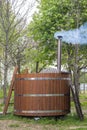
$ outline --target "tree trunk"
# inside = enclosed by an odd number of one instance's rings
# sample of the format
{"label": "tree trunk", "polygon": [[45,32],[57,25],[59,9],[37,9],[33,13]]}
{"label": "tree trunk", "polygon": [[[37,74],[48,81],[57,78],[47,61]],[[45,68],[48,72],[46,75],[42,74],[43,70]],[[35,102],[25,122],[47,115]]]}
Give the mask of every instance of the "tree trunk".
{"label": "tree trunk", "polygon": [[73,85],[72,84],[70,85],[73,98],[76,110],[78,116],[80,120],[83,120],[84,118],[81,107],[78,94],[76,90],[73,89]]}
{"label": "tree trunk", "polygon": [[73,80],[75,88],[75,89],[79,96],[80,88],[80,81],[79,83],[80,74],[79,70],[75,65],[74,68],[73,75],[74,79],[74,82]]}
{"label": "tree trunk", "polygon": [[36,73],[40,72],[39,71],[39,62],[37,60],[36,65]]}
{"label": "tree trunk", "polygon": [[5,55],[4,67],[4,80],[3,91],[3,95],[4,97],[3,102],[5,103],[7,95],[7,77],[8,71],[7,58],[7,44],[6,46],[4,54],[5,52],[4,57]]}
{"label": "tree trunk", "polygon": [[19,75],[20,73],[20,59],[18,59],[17,62],[18,70]]}
{"label": "tree trunk", "polygon": [[79,99],[79,84],[80,72],[78,64],[79,60],[78,54],[79,46],[77,43],[75,46],[75,61],[73,67],[73,74],[74,82],[73,80],[74,84],[74,89],[73,91],[73,87],[71,84],[71,89],[74,101],[76,109],[77,114],[81,121],[82,119],[83,121],[84,117],[82,112],[81,105]]}
{"label": "tree trunk", "polygon": [[20,60],[21,56],[20,52],[19,47],[18,47],[17,60],[18,72],[20,74],[21,62]]}

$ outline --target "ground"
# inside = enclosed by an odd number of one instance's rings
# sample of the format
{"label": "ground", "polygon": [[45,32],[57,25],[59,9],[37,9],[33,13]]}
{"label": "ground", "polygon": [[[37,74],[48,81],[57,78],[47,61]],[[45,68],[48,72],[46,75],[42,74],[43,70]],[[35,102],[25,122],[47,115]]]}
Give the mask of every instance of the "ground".
{"label": "ground", "polygon": [[[84,110],[83,112],[85,116],[86,114],[86,119],[82,122],[78,121],[80,120],[75,119],[75,117],[71,118],[69,117],[67,120],[65,119],[61,121],[62,120],[57,121],[57,123],[55,123],[56,121],[55,122],[53,118],[54,125],[52,122],[52,121],[48,123],[48,121],[46,124],[46,121],[42,123],[38,123],[38,121],[33,120],[35,119],[31,120],[28,117],[24,122],[24,118],[20,120],[19,116],[18,118],[14,118],[13,114],[11,118],[10,116],[12,115],[7,114],[3,119],[3,115],[0,115],[0,130],[87,130],[87,97],[84,101],[85,105],[85,109],[82,110]],[[75,108],[74,106],[72,110],[71,108],[71,113],[74,113],[75,112]],[[0,103],[2,103],[2,99],[0,99]]]}
{"label": "ground", "polygon": [[[56,127],[58,126],[52,125],[44,125],[36,124],[24,123],[21,121],[7,120],[0,120],[0,130],[60,130],[60,128]],[[72,126],[65,129],[66,130],[76,130],[77,129],[82,130],[84,130],[82,129],[87,130],[87,126]],[[62,129],[63,130],[65,128]]]}
{"label": "ground", "polygon": [[0,130],[58,130],[57,126],[51,125],[46,125],[34,124],[24,123],[21,121],[5,120],[0,120]]}

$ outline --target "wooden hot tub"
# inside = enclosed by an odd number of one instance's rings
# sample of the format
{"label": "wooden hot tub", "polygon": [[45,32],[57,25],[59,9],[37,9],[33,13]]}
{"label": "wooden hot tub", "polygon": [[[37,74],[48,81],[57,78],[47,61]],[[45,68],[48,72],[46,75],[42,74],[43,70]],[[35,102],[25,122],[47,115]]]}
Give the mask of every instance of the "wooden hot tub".
{"label": "wooden hot tub", "polygon": [[33,116],[52,116],[65,115],[70,112],[70,90],[69,83],[70,79],[69,77],[69,73],[63,72],[59,73],[49,73],[25,74],[16,74],[15,88],[14,93],[14,114],[16,115]]}

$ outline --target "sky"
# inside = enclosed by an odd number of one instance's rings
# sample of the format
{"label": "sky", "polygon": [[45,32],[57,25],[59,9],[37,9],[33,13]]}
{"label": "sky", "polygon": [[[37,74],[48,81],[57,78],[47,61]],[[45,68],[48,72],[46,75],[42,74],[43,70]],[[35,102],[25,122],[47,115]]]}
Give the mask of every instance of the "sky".
{"label": "sky", "polygon": [[[18,17],[24,16],[23,15],[27,12],[25,11],[29,10],[27,14],[27,20],[28,24],[32,19],[32,16],[35,11],[37,11],[37,7],[36,9],[37,5],[37,4],[36,0],[10,0],[10,1],[13,6],[13,10],[17,13],[19,11]],[[23,3],[22,4],[22,2],[23,2]],[[20,7],[22,8],[19,8]]]}

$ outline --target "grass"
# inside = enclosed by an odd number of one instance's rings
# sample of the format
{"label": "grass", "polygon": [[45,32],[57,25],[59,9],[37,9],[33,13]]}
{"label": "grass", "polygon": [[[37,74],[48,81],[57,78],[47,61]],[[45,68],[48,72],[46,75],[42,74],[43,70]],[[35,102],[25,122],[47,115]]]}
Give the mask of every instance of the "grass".
{"label": "grass", "polygon": [[10,124],[9,127],[14,128],[20,127],[20,125],[18,124]]}
{"label": "grass", "polygon": [[[57,121],[52,117],[44,117],[39,119],[41,120],[37,120],[37,121],[33,118],[26,117],[16,116],[11,113],[12,114],[8,114],[5,116],[1,115],[3,116],[0,116],[0,120],[15,120],[19,122],[19,121],[24,124],[29,124],[27,125],[32,124],[33,126],[36,125],[34,126],[38,125],[43,126],[43,130],[50,130],[49,127],[51,127],[55,130],[57,130],[57,128],[60,130],[69,130],[69,128],[72,128],[77,127],[77,128],[74,129],[76,130],[80,130],[80,128],[78,128],[78,127],[82,127],[81,128],[81,130],[83,129],[83,130],[87,129],[87,117],[85,115],[84,121],[80,121],[77,117],[76,114],[69,114],[63,118],[57,120]],[[9,127],[12,128],[20,128],[20,124],[18,123],[14,123],[16,124],[10,124]],[[86,128],[84,128],[85,126]]]}
{"label": "grass", "polygon": [[[60,130],[73,130],[75,126],[75,130],[87,130],[87,128],[84,127],[87,127],[87,95],[85,94],[80,94],[80,99],[83,112],[84,111],[86,111],[84,115],[84,121],[80,121],[77,116],[75,110],[74,104],[75,103],[71,102],[71,109],[72,113],[71,113],[66,116],[62,118],[60,118],[57,120],[56,121],[54,117],[40,117],[40,119],[36,121],[34,118],[26,117],[19,116],[15,116],[12,112],[4,116],[5,115],[0,115],[0,120],[12,120],[21,121],[23,123],[36,125],[40,125],[43,126],[44,129],[42,130],[48,130],[50,129],[46,126],[50,126],[50,127],[52,126],[54,130],[58,130],[55,128],[58,128]],[[15,124],[11,124],[10,123],[9,128],[19,128],[20,126],[20,124],[16,123]],[[14,106],[9,106],[9,110],[12,110],[12,107]],[[3,104],[0,104],[0,110],[2,106],[3,109]],[[79,128],[80,127],[82,128]]]}

